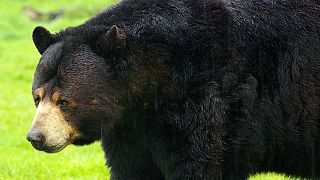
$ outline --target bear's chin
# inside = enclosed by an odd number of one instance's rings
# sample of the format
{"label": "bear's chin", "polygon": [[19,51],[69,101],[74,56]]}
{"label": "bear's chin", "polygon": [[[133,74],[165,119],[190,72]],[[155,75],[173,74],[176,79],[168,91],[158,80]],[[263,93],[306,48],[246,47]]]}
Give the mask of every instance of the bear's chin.
{"label": "bear's chin", "polygon": [[56,153],[61,151],[71,143],[66,143],[60,146],[48,147],[45,146],[40,149],[38,148],[36,148],[37,150],[46,152],[47,153]]}
{"label": "bear's chin", "polygon": [[47,149],[45,148],[40,151],[43,151],[47,153],[57,153],[63,150],[67,145],[59,148],[49,149],[50,148]]}

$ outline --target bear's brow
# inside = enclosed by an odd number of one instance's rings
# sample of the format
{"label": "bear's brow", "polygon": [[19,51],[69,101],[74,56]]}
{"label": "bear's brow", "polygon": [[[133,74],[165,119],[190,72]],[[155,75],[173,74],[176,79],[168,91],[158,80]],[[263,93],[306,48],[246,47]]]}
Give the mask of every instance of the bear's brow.
{"label": "bear's brow", "polygon": [[42,68],[45,70],[50,71],[57,68],[58,64],[59,64],[63,49],[63,45],[65,45],[61,42],[59,43],[57,43],[50,46],[41,57],[39,65],[41,65],[41,69]]}

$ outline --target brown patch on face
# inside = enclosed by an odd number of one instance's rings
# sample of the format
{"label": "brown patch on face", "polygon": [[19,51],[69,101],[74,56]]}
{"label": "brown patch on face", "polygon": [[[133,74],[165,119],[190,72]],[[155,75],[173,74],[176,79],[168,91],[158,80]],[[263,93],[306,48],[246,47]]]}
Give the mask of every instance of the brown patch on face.
{"label": "brown patch on face", "polygon": [[[41,101],[37,109],[32,126],[30,131],[36,131],[40,133],[44,138],[43,146],[38,150],[41,150],[52,153],[60,151],[75,140],[80,137],[80,133],[66,121],[63,113],[53,102],[49,101]],[[38,146],[34,148],[39,148]]]}
{"label": "brown patch on face", "polygon": [[59,104],[57,103],[61,100],[67,101],[68,102],[68,106],[72,108],[76,107],[78,105],[71,99],[69,99],[61,95],[61,94],[57,89],[53,94],[51,98],[51,99],[54,104]]}
{"label": "brown patch on face", "polygon": [[35,97],[39,97],[40,99],[38,100],[42,100],[44,96],[44,89],[42,88],[38,88],[40,89],[35,90],[34,95]]}

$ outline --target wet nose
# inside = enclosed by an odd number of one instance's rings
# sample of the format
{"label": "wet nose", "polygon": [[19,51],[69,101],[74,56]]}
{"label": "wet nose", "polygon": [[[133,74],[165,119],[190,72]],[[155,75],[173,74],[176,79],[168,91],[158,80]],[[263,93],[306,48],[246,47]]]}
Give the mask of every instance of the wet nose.
{"label": "wet nose", "polygon": [[43,147],[45,140],[44,136],[43,135],[43,134],[38,131],[34,130],[32,130],[28,132],[27,136],[27,140],[30,141],[34,148],[39,149],[37,150],[41,150]]}

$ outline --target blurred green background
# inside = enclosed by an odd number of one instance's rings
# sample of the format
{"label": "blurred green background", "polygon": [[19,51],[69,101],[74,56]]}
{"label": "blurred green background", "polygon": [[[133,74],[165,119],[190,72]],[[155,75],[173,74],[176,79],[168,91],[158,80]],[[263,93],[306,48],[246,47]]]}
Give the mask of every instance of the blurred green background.
{"label": "blurred green background", "polygon": [[[33,119],[35,109],[31,94],[31,85],[34,71],[40,56],[33,44],[31,36],[34,27],[41,25],[46,27],[52,32],[56,32],[69,26],[75,26],[80,24],[106,7],[117,1],[115,0],[93,0],[89,1],[83,0],[49,0],[45,1],[35,0],[0,0],[0,179],[105,179],[110,176],[106,167],[105,169],[105,163],[104,156],[99,143],[83,147],[70,146],[61,152],[56,154],[48,154],[41,152],[35,150],[25,138]],[[60,17],[54,20],[49,20],[47,13],[56,12],[61,9],[64,9],[65,13]],[[46,14],[42,17],[33,17],[32,13],[36,14],[38,10]]]}
{"label": "blurred green background", "polygon": [[[0,0],[0,179],[109,179],[109,171],[105,166],[105,162],[103,153],[99,143],[88,146],[82,147],[69,146],[64,150],[56,154],[48,154],[34,150],[31,145],[25,138],[32,121],[35,109],[31,94],[31,85],[34,71],[40,56],[33,44],[31,36],[34,27],[41,25],[46,27],[52,32],[56,32],[66,27],[79,25],[89,18],[105,8],[117,2],[117,0],[41,0]],[[250,177],[251,180],[275,180],[290,179],[282,175],[278,175],[271,173]],[[55,13],[62,16],[55,19],[50,13]]]}

